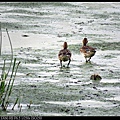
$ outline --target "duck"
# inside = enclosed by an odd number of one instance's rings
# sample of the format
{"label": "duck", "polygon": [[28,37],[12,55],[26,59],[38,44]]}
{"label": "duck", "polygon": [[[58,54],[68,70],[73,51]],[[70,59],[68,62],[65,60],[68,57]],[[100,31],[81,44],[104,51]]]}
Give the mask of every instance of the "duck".
{"label": "duck", "polygon": [[60,50],[58,54],[58,59],[59,57],[61,67],[63,67],[62,64],[62,62],[64,62],[68,61],[67,67],[69,67],[71,60],[72,53],[71,52],[68,48],[68,46],[67,42],[64,42],[63,47],[64,48]]}
{"label": "duck", "polygon": [[101,76],[97,74],[92,74],[94,75],[91,75],[90,79],[93,80],[97,81],[98,79],[98,81],[102,79],[102,77]]}
{"label": "duck", "polygon": [[[92,74],[94,75],[91,75],[90,79],[91,79],[93,84],[96,85],[98,85],[100,82],[102,78],[101,76],[97,74]],[[94,86],[93,88],[96,89],[98,89]]]}
{"label": "duck", "polygon": [[[87,46],[88,41],[87,38],[84,38],[82,41],[83,46],[80,48],[80,52],[82,53],[86,60],[86,62],[90,62],[92,56],[93,57],[95,55],[96,51],[95,49],[97,49],[90,46]],[[88,58],[88,59],[87,60],[87,58]]]}

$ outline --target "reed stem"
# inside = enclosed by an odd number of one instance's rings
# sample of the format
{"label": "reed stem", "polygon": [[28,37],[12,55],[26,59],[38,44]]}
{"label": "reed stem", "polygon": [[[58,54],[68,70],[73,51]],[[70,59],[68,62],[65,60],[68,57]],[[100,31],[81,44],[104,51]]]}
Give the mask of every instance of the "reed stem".
{"label": "reed stem", "polygon": [[0,56],[2,54],[1,49],[2,51],[2,34],[1,25],[1,21],[0,23]]}
{"label": "reed stem", "polygon": [[11,49],[11,59],[10,66],[6,75],[8,76],[9,72],[11,68],[13,57],[13,49],[11,40],[7,29],[6,27],[6,31],[8,36]]}

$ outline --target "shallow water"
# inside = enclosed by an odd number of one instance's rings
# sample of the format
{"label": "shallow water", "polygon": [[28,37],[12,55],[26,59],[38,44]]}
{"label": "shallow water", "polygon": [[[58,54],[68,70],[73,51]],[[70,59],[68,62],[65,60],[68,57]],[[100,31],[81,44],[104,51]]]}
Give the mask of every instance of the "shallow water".
{"label": "shallow water", "polygon": [[[3,58],[7,58],[7,66],[10,62],[10,46],[8,42],[8,37],[6,33],[5,28],[7,28],[11,39],[13,47],[14,55],[17,59],[17,61],[21,61],[15,81],[11,97],[10,98],[10,105],[6,112],[0,111],[1,115],[11,115],[21,116],[25,115],[27,116],[31,115],[48,116],[119,116],[120,102],[120,86],[120,62],[119,64],[120,56],[120,44],[119,35],[120,21],[119,17],[120,11],[120,3],[110,2],[112,3],[107,2],[103,3],[95,2],[96,3],[89,2],[81,3],[75,2],[60,2],[56,3],[52,2],[45,3],[41,2],[35,3],[28,2],[30,3],[6,2],[0,2],[0,18],[2,29],[2,35],[3,40],[2,49],[2,54],[0,60],[0,67],[2,67],[3,62]],[[69,68],[64,67],[60,69],[60,64],[57,55],[59,51],[62,47],[64,41],[67,41],[70,49],[72,53],[72,60]],[[89,42],[88,44],[98,49],[95,55],[91,60],[91,63],[85,63],[84,57],[80,54],[79,50],[82,45],[82,40],[85,36],[88,38]],[[14,112],[11,108],[18,94],[21,99],[20,104],[21,102],[22,107],[21,113],[16,105]],[[103,79],[98,83],[94,83],[90,80],[90,76],[95,73],[100,75]],[[27,106],[31,100],[32,102],[30,109]],[[62,64],[66,66],[67,62]]]}

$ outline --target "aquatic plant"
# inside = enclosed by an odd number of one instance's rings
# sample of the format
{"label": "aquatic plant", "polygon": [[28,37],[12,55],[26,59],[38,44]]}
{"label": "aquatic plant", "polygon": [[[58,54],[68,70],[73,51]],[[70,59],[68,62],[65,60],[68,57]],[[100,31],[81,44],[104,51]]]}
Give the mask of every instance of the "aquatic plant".
{"label": "aquatic plant", "polygon": [[27,107],[30,109],[32,102],[31,100],[28,105],[27,103]]}
{"label": "aquatic plant", "polygon": [[14,58],[14,64],[13,62],[12,72],[10,76],[9,82],[8,83],[4,83],[6,82],[7,75],[6,77],[7,74],[5,72],[5,61],[4,63],[2,75],[1,79],[3,82],[3,84],[1,88],[3,89],[2,92],[3,90],[2,94],[1,105],[3,110],[7,110],[7,109],[9,102],[9,98],[11,94],[14,82],[18,68],[18,67],[20,63],[19,61],[16,65],[16,58]]}
{"label": "aquatic plant", "polygon": [[[7,30],[6,28],[6,31],[8,36],[11,49],[11,53],[10,57],[11,55],[10,62],[11,60],[10,65],[8,68],[8,70],[7,72],[6,65],[6,59],[4,59],[4,63],[3,64],[1,76],[0,81],[0,104],[2,108],[2,110],[7,110],[7,109],[9,102],[10,95],[11,95],[14,82],[18,68],[18,67],[20,63],[21,62],[16,63],[16,59],[15,57],[13,62],[13,50],[12,45],[9,34]],[[1,37],[0,42],[0,54],[1,56],[2,44],[2,37],[1,24],[0,27],[0,33]],[[11,78],[8,78],[8,75],[11,69],[12,66],[12,71],[10,77]],[[13,107],[13,109],[18,100],[18,98],[17,98]],[[7,79],[9,79],[8,82],[7,83]]]}

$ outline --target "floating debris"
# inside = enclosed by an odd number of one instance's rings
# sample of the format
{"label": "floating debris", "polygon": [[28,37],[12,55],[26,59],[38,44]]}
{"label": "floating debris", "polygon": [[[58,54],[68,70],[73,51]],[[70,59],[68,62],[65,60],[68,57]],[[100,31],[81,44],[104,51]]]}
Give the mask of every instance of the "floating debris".
{"label": "floating debris", "polygon": [[28,35],[22,35],[22,37],[28,37]]}

